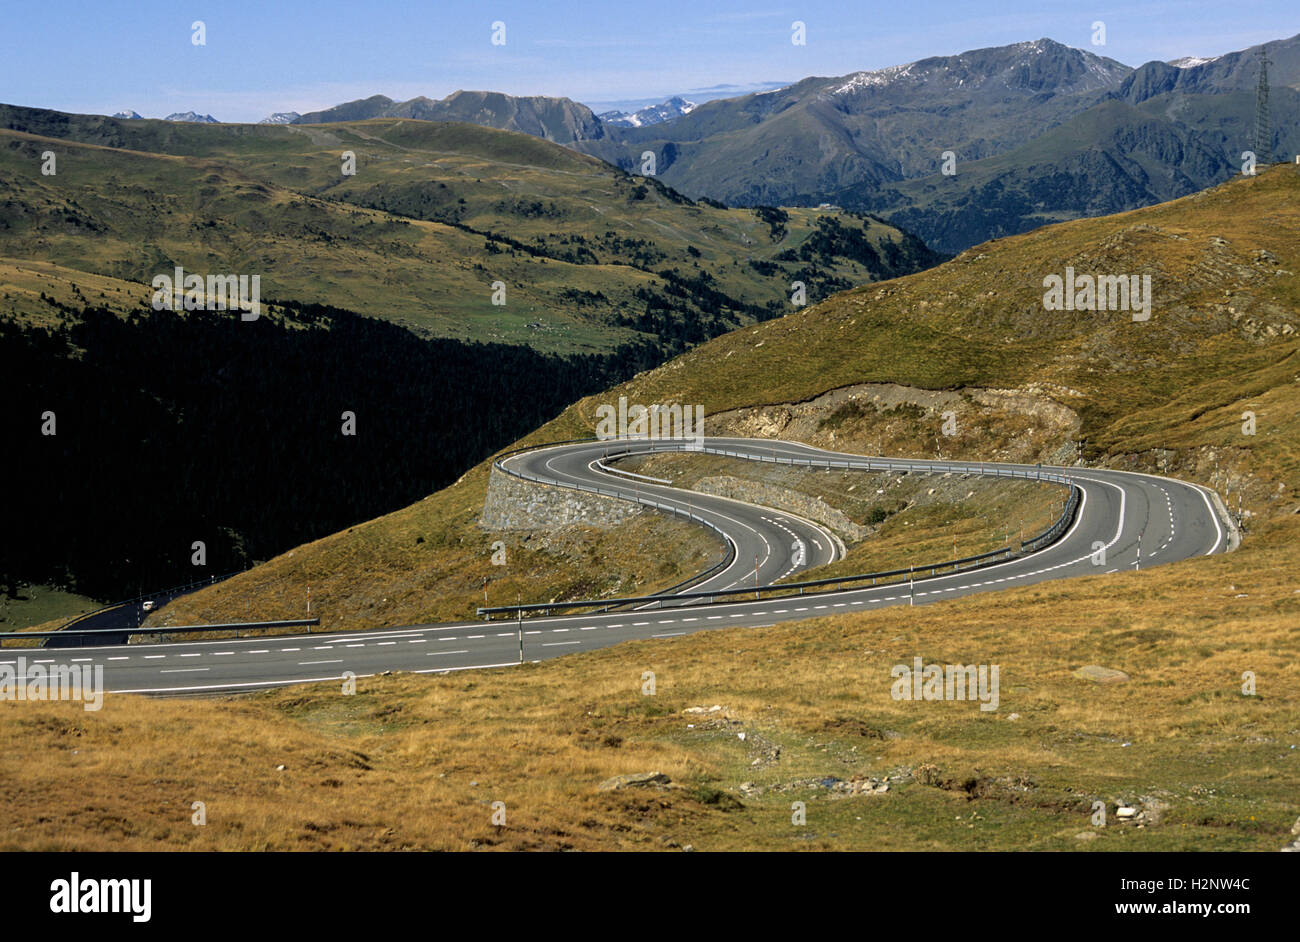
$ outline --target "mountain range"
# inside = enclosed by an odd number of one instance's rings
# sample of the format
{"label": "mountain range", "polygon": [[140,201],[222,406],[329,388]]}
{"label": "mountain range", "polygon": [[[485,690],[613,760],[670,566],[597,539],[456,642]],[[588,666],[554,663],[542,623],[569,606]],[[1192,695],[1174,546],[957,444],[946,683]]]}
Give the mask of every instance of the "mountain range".
{"label": "mountain range", "polygon": [[[379,95],[304,114],[277,112],[264,123],[317,124],[385,118],[464,122],[541,137],[639,174],[647,150],[655,155],[657,178],[685,195],[737,206],[832,204],[876,214],[913,232],[938,252],[955,253],[978,243],[1068,219],[1123,211],[1193,193],[1241,171],[1244,151],[1253,151],[1260,46],[1210,57],[1189,56],[1134,68],[1091,51],[1041,39],[831,77],[810,77],[783,88],[693,104],[680,96],[634,111],[593,112],[589,106],[564,98],[460,90],[442,99],[418,97],[402,102]],[[1267,44],[1271,61],[1271,150],[1284,159],[1300,150],[1300,35]],[[191,112],[167,116],[172,121],[215,121]]]}
{"label": "mountain range", "polygon": [[[655,153],[659,179],[693,198],[706,197],[732,205],[816,205],[827,202],[876,213],[910,229],[939,251],[956,252],[988,239],[1021,232],[1049,222],[1132,209],[1195,192],[1241,171],[1241,152],[1252,149],[1260,46],[1212,57],[1190,57],[1132,67],[1092,52],[1041,39],[833,77],[809,77],[784,88],[712,101],[672,114],[674,100],[641,111],[595,114],[586,106],[565,98],[513,97],[491,92],[458,92],[445,99],[395,102],[382,95],[303,115],[295,123],[322,123],[384,116],[461,121],[532,133],[638,173],[645,150]],[[1272,147],[1278,155],[1300,150],[1300,36],[1268,44],[1272,63]],[[955,174],[942,173],[945,152],[952,152]]]}
{"label": "mountain range", "polygon": [[[609,129],[605,136],[570,145],[632,170],[646,149],[656,153],[660,179],[691,196],[707,196],[731,204],[815,204],[824,201],[875,212],[911,230],[939,251],[956,252],[988,239],[1025,231],[1049,222],[1132,209],[1200,190],[1241,171],[1241,152],[1253,149],[1258,47],[1179,67],[1155,61],[1138,68],[1045,39],[831,78],[810,78],[776,91],[710,102],[671,122],[641,129]],[[1287,155],[1300,146],[1300,37],[1271,44],[1273,151]],[[945,152],[952,153],[954,174],[942,174]]]}

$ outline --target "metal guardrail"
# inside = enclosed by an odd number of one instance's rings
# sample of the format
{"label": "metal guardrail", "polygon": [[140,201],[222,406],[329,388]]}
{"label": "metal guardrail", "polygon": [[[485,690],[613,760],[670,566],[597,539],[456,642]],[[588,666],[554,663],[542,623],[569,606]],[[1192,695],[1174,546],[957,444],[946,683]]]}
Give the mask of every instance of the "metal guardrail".
{"label": "metal guardrail", "polygon": [[307,619],[194,625],[89,629],[60,629],[47,631],[9,632],[0,633],[0,646],[7,640],[68,639],[82,639],[88,636],[108,636],[161,635],[226,631],[235,631],[238,638],[240,630],[256,630],[283,627],[304,627],[319,626],[320,618]]}
{"label": "metal guardrail", "polygon": [[1057,520],[1043,532],[1027,541],[1021,541],[1021,554],[1035,552],[1055,542],[1072,524],[1078,509],[1081,490],[1075,483],[1069,481],[1069,495]]}
{"label": "metal guardrail", "polygon": [[[1007,546],[994,551],[960,559],[890,571],[790,583],[776,583],[765,586],[692,593],[680,593],[610,599],[596,599],[486,607],[478,607],[477,613],[490,619],[493,614],[555,611],[576,608],[608,608],[631,604],[646,604],[671,600],[706,599],[710,605],[716,597],[768,593],[787,592],[783,595],[767,595],[773,599],[803,593],[804,589],[836,584],[840,592],[845,584],[891,578],[906,574],[910,579],[880,585],[901,584],[915,579],[915,573],[950,569],[955,572],[984,567],[996,562],[1033,553],[1053,543],[1070,527],[1078,508],[1081,489],[1065,475],[1042,471],[1041,465],[1034,467],[935,462],[923,469],[886,459],[868,458],[837,460],[743,453],[710,446],[688,446],[676,440],[610,439],[585,438],[527,446],[511,450],[494,459],[494,466],[506,473],[525,480],[628,500],[625,493],[573,482],[552,481],[504,466],[504,460],[515,454],[561,444],[638,441],[650,443],[651,447],[636,452],[698,452],[778,464],[871,471],[897,471],[928,474],[945,473],[973,474],[997,478],[1015,478],[1064,484],[1070,491],[1059,518],[1043,532],[1020,543],[1019,551]],[[721,529],[691,512],[634,494],[634,502],[690,517],[721,534]],[[716,567],[687,582],[700,580],[720,568]]]}
{"label": "metal guardrail", "polygon": [[870,580],[872,585],[907,584],[908,580],[899,580],[895,583],[877,581],[903,575],[914,579],[918,573],[937,574],[940,569],[957,572],[980,568],[1001,560],[1018,556],[1008,546],[985,554],[935,564],[874,573],[862,574],[791,583],[774,583],[762,586],[677,594],[669,596],[661,595],[549,603],[541,603],[494,607],[480,607],[476,613],[488,615],[507,612],[548,611],[579,607],[602,607],[606,609],[627,604],[662,602],[678,600],[704,599],[711,604],[717,597],[750,596],[776,599],[805,595],[804,588],[818,588],[834,584],[838,587],[831,592],[842,591],[845,584]]}

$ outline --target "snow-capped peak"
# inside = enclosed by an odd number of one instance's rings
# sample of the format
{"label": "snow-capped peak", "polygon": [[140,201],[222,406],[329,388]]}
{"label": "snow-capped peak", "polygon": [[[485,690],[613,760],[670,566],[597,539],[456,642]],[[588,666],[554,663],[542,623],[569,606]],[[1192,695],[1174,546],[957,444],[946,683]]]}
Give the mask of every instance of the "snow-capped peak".
{"label": "snow-capped peak", "polygon": [[644,107],[634,112],[610,111],[597,115],[605,123],[617,126],[638,128],[662,123],[689,113],[696,107],[696,103],[687,100],[678,96],[674,96],[661,103]]}
{"label": "snow-capped peak", "polygon": [[1167,64],[1176,68],[1185,69],[1192,68],[1216,61],[1222,56],[1216,56],[1207,58],[1194,56],[1187,56],[1168,62]]}

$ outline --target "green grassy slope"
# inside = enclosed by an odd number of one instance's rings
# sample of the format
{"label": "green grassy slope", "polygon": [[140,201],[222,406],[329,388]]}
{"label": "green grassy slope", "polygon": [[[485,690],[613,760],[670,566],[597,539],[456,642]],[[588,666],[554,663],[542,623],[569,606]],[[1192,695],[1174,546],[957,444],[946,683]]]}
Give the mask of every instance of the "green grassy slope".
{"label": "green grassy slope", "polygon": [[[534,137],[467,125],[387,118],[329,126],[178,125],[149,121],[124,121],[0,106],[0,253],[144,283],[180,264],[190,271],[262,275],[262,297],[325,303],[450,337],[525,343],[551,351],[605,350],[640,336],[675,351],[736,326],[790,311],[791,281],[802,280],[812,302],[840,288],[918,269],[937,260],[919,242],[874,219],[793,209],[771,224],[754,212],[691,203],[665,187]],[[492,304],[493,282],[506,284],[505,305]],[[356,175],[342,174],[344,152],[356,155]],[[41,173],[46,152],[55,154],[56,174]]]}

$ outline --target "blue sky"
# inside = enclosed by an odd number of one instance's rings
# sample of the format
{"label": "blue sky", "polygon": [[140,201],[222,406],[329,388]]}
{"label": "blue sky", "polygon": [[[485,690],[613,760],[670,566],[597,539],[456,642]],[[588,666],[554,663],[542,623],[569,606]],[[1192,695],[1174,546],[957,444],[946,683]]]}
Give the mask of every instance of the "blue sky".
{"label": "blue sky", "polygon": [[[192,109],[228,121],[256,121],[274,110],[307,111],[370,95],[442,97],[459,88],[565,96],[597,106],[635,100],[650,101],[717,85],[754,86],[899,64],[923,57],[1046,37],[1133,64],[1188,55],[1211,56],[1300,33],[1300,6],[1284,0],[1178,0],[1052,3],[1041,0],[876,2],[686,2],[682,0],[606,0],[602,2],[387,2],[383,0],[316,0],[312,2],[169,0],[11,2],[0,60],[0,101],[76,112],[111,113],[129,107],[150,118]],[[790,42],[791,22],[807,23],[807,45],[798,48]],[[506,23],[506,46],[491,45],[491,23]],[[1091,45],[1093,21],[1106,23],[1106,46]],[[206,24],[206,46],[191,44],[191,23]]]}

